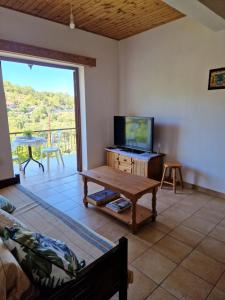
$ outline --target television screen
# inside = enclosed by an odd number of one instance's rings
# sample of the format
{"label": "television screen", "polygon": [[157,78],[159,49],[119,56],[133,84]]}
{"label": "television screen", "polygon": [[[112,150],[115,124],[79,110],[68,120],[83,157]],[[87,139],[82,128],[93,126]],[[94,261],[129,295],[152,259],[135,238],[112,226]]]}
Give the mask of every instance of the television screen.
{"label": "television screen", "polygon": [[142,117],[125,117],[116,116],[114,119],[114,144],[118,146],[123,147],[130,149],[134,149],[148,151],[153,151],[153,136],[154,118]]}

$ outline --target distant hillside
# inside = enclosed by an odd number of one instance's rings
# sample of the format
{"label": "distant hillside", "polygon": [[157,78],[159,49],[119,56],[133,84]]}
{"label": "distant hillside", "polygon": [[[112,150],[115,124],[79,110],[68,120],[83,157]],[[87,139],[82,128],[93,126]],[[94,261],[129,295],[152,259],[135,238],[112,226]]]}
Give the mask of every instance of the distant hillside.
{"label": "distant hillside", "polygon": [[73,109],[73,98],[69,95],[65,93],[55,92],[42,92],[34,90],[32,87],[26,86],[22,86],[16,85],[8,81],[4,81],[4,88],[6,96],[8,109],[20,109],[21,107],[25,108],[29,111],[35,109],[36,106],[50,107],[52,109],[50,110],[67,111]]}
{"label": "distant hillside", "polygon": [[74,127],[74,102],[73,97],[66,93],[54,92],[42,92],[34,90],[32,87],[26,86],[20,86],[4,80],[4,87],[6,98],[9,121],[10,131],[26,130],[29,129],[34,130],[54,128]]}

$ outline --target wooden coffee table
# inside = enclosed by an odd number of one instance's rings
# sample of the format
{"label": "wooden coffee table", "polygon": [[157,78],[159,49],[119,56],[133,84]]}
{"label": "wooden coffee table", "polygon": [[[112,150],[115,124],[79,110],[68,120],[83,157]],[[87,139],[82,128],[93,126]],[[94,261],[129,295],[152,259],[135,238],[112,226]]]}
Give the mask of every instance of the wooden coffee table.
{"label": "wooden coffee table", "polygon": [[[96,208],[101,210],[131,226],[133,233],[136,233],[139,226],[148,220],[155,221],[157,215],[156,206],[156,195],[160,182],[147,178],[135,175],[129,174],[113,168],[106,166],[102,166],[97,168],[86,171],[81,173],[83,177],[84,187],[84,195],[83,202],[86,208],[88,206],[88,202],[87,198],[88,192],[88,181],[93,182],[107,188],[111,189],[116,192],[120,193],[130,200],[132,204],[131,209],[128,209],[121,213],[117,213],[104,206],[96,206]],[[152,208],[151,210],[141,205],[137,204],[138,199],[148,193],[152,193]]]}

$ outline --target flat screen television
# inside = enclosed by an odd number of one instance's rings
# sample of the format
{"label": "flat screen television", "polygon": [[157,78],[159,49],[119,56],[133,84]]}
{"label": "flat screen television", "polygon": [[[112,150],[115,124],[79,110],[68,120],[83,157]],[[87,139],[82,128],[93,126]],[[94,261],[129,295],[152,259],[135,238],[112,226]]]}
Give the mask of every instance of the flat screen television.
{"label": "flat screen television", "polygon": [[153,152],[153,145],[154,123],[154,117],[138,117],[118,116],[114,116],[114,145],[121,148],[135,150],[139,150],[149,152]]}

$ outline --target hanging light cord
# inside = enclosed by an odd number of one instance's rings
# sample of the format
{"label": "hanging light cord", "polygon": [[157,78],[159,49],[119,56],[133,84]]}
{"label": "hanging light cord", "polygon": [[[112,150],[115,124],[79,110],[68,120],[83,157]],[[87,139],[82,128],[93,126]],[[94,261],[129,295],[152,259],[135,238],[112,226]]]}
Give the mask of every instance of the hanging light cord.
{"label": "hanging light cord", "polygon": [[76,28],[75,27],[74,19],[73,10],[73,6],[71,2],[70,11],[70,22],[69,27],[72,29]]}

